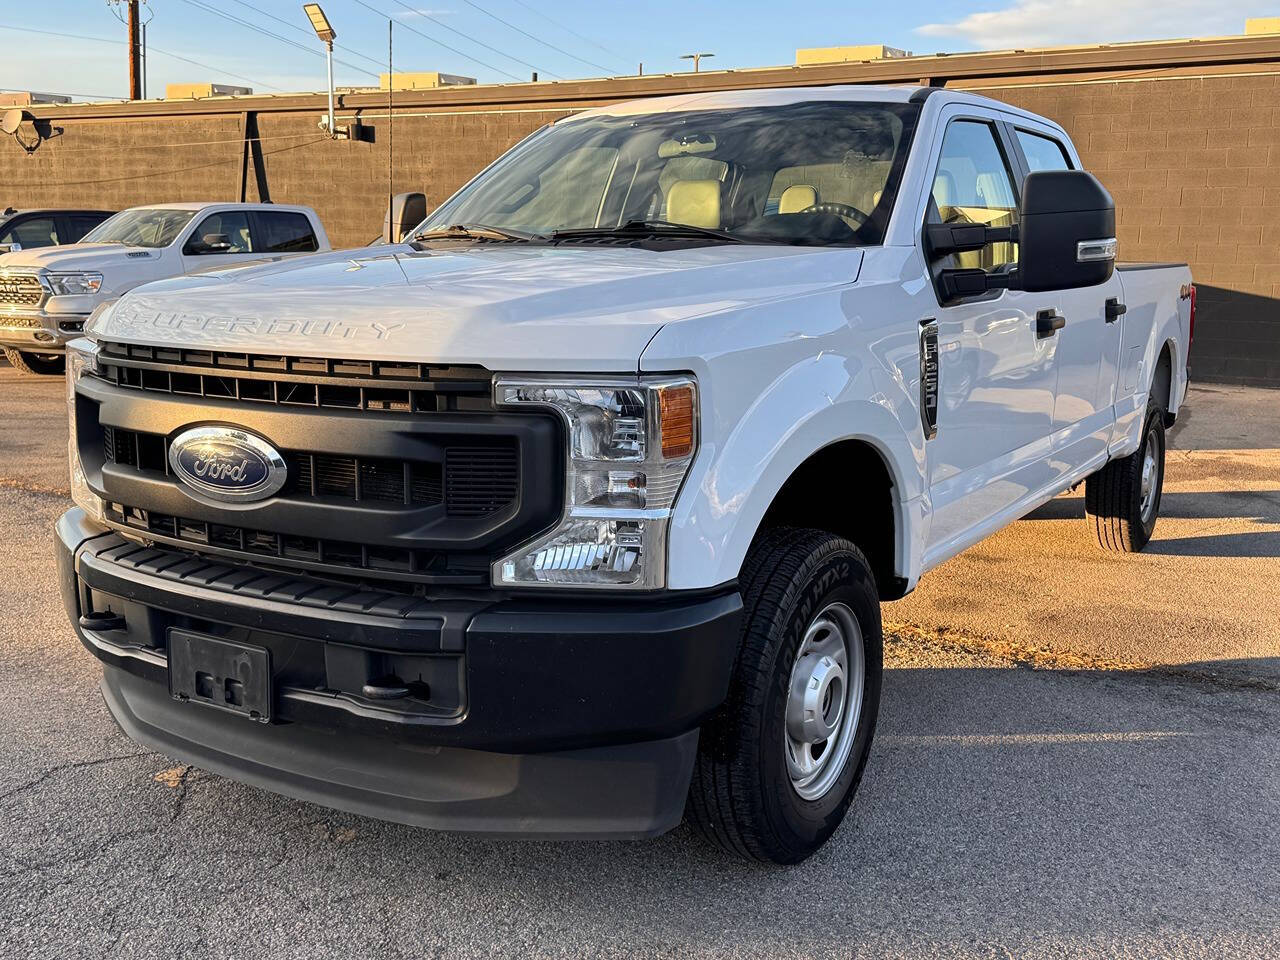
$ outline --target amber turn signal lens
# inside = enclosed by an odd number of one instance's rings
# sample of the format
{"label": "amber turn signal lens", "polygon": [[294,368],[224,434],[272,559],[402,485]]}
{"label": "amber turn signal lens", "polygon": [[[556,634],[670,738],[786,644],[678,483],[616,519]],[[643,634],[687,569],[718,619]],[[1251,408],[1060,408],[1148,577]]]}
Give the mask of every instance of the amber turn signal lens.
{"label": "amber turn signal lens", "polygon": [[694,391],[690,384],[660,388],[659,403],[662,455],[665,460],[690,456],[694,447]]}

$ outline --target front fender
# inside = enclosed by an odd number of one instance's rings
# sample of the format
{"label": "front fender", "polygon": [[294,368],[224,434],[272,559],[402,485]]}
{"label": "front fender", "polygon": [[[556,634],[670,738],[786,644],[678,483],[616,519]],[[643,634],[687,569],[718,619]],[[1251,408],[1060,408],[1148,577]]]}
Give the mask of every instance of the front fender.
{"label": "front fender", "polygon": [[[923,438],[917,422],[914,431],[902,422],[902,414],[918,416],[899,389],[896,405],[886,391],[874,388],[881,377],[854,357],[827,352],[797,360],[762,388],[756,384],[752,399],[721,440],[705,445],[677,504],[670,535],[668,584],[673,590],[710,586],[735,578],[762,520],[784,483],[810,456],[829,445],[846,439],[866,442],[879,453],[892,479],[897,545],[894,571],[914,584],[922,546]],[[832,497],[841,496],[841,477],[832,477]]]}

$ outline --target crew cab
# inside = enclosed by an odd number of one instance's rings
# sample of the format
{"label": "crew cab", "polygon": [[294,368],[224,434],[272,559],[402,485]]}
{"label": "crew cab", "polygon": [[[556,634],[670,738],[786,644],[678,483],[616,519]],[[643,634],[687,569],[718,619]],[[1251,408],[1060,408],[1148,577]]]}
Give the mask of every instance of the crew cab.
{"label": "crew cab", "polygon": [[311,208],[270,204],[214,203],[175,203],[131,208],[103,220],[73,244],[53,246],[22,243],[20,248],[0,256],[0,346],[12,365],[26,374],[62,374],[64,343],[80,334],[92,310],[141,284],[165,278],[330,249],[324,229]]}
{"label": "crew cab", "polygon": [[703,94],[601,107],[542,128],[484,170],[400,243],[143,287],[102,308],[67,353],[74,507],[56,525],[61,591],[74,631],[103,665],[103,696],[126,734],[180,760],[287,795],[424,827],[528,836],[649,836],[689,818],[711,841],[744,856],[786,863],[811,855],[841,823],[872,747],[882,681],[881,602],[904,596],[932,567],[1081,482],[1090,526],[1106,550],[1140,551],[1159,517],[1167,429],[1184,401],[1195,294],[1185,265],[1116,265],[1114,204],[1057,123],[980,96],[935,89],[836,87]]}

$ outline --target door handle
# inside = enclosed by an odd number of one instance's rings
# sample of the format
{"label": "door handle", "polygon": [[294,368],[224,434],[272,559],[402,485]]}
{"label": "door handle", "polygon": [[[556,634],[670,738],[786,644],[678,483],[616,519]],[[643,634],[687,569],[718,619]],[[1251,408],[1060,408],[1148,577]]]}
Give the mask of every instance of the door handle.
{"label": "door handle", "polygon": [[1036,316],[1036,328],[1037,338],[1045,338],[1051,336],[1066,325],[1066,318],[1052,309],[1039,311]]}
{"label": "door handle", "polygon": [[1127,312],[1127,306],[1116,298],[1108,298],[1105,303],[1105,322],[1111,323]]}

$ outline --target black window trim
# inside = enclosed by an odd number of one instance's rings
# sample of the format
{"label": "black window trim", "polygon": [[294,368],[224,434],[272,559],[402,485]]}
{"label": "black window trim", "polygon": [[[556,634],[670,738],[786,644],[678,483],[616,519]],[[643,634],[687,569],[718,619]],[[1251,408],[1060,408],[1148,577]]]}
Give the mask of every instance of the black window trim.
{"label": "black window trim", "polygon": [[1012,123],[1008,125],[1010,140],[1016,149],[1020,165],[1024,172],[1023,177],[1030,172],[1030,167],[1020,141],[1016,135],[1020,132],[1048,140],[1057,146],[1068,165],[1066,169],[1073,170],[1079,169],[1065,143],[1057,136],[1022,124]]}

